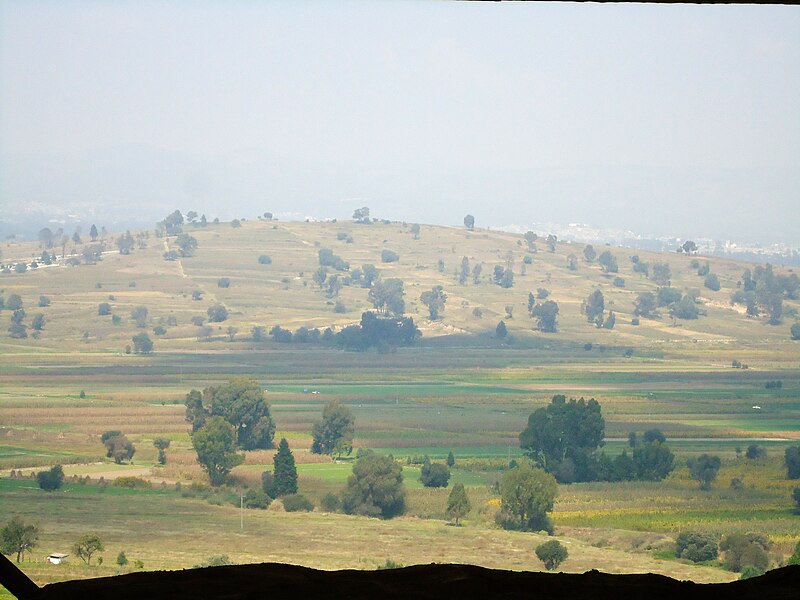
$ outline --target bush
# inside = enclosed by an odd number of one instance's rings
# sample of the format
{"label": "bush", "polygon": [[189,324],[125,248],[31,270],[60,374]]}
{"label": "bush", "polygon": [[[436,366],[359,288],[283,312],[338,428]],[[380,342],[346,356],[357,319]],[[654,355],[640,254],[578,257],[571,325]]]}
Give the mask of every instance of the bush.
{"label": "bush", "polygon": [[49,491],[53,491],[61,488],[64,481],[64,475],[62,465],[56,465],[49,470],[37,473],[37,483],[42,490]]}
{"label": "bush", "polygon": [[791,339],[796,340],[800,340],[800,323],[794,323],[791,327],[790,329]]}
{"label": "bush", "polygon": [[338,496],[328,491],[321,499],[320,506],[324,512],[334,512],[338,511],[341,505],[340,500]]}
{"label": "bush", "polygon": [[270,256],[266,255],[260,255],[258,259],[258,263],[263,265],[267,265],[272,264],[272,260]]}
{"label": "bush", "polygon": [[140,477],[132,476],[123,476],[117,478],[113,484],[117,487],[135,489],[147,489],[152,488],[151,482]]}
{"label": "bush", "polygon": [[424,487],[443,488],[448,486],[450,475],[450,469],[446,464],[425,462],[421,470],[421,477],[420,479]]}
{"label": "bush", "polygon": [[105,303],[100,303],[98,307],[98,315],[103,316],[111,314],[111,306],[109,303],[103,302]]}
{"label": "bush", "polygon": [[337,301],[334,306],[334,313],[341,314],[346,313],[347,311],[346,305],[341,301]]}
{"label": "bush", "polygon": [[728,569],[738,573],[748,566],[756,567],[764,573],[769,563],[769,558],[767,552],[770,546],[769,540],[764,535],[753,533],[736,533],[726,536],[721,542],[719,547],[725,554],[725,563]]}
{"label": "bush", "polygon": [[561,543],[556,540],[551,540],[538,546],[535,550],[536,556],[544,563],[546,570],[552,570],[557,568],[568,556],[568,551]]}
{"label": "bush", "polygon": [[231,283],[229,278],[225,277],[218,279],[217,284],[219,288],[229,288]]}
{"label": "bush", "polygon": [[348,514],[356,514],[383,518],[387,519],[404,513],[406,493],[402,481],[402,467],[396,463],[391,455],[386,456],[377,454],[373,451],[368,450],[360,453],[353,466],[353,473],[348,477],[347,486],[342,495],[342,508]]}
{"label": "bush", "polygon": [[613,285],[616,287],[623,288],[625,287],[625,282],[624,278],[620,277],[615,277],[613,281]]}
{"label": "bush", "polygon": [[263,490],[250,488],[246,491],[243,498],[243,503],[246,508],[255,509],[264,509],[268,508],[272,500],[272,498],[266,494]]}
{"label": "bush", "polygon": [[676,557],[685,559],[695,562],[699,562],[711,560],[717,558],[718,552],[718,546],[716,541],[710,534],[699,532],[681,532],[676,539],[676,549],[675,553]]}
{"label": "bush", "polygon": [[308,512],[313,511],[314,507],[312,502],[302,494],[289,494],[281,498],[284,508],[288,512]]}
{"label": "bush", "polygon": [[704,282],[704,286],[709,289],[713,291],[718,291],[721,289],[721,285],[719,279],[717,275],[713,273],[709,273],[705,278]]}
{"label": "bush", "polygon": [[381,262],[386,263],[397,262],[399,259],[399,255],[395,252],[387,249],[383,249],[381,255]]}
{"label": "bush", "polygon": [[746,458],[753,460],[763,458],[768,455],[765,447],[753,444],[747,447],[746,454]]}

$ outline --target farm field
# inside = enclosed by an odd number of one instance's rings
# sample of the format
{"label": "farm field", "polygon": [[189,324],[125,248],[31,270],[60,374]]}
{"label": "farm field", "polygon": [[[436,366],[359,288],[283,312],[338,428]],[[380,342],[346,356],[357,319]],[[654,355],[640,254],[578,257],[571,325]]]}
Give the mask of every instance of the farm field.
{"label": "farm field", "polygon": [[[150,569],[184,569],[225,553],[234,562],[282,561],[322,568],[375,568],[390,559],[400,563],[467,562],[508,569],[542,569],[533,552],[544,536],[503,530],[493,523],[500,499],[494,486],[509,462],[522,456],[518,437],[531,413],[556,394],[598,399],[605,419],[606,452],[614,457],[626,449],[628,432],[660,428],[677,458],[677,469],[663,482],[587,483],[560,485],[552,517],[557,538],[570,547],[566,571],[656,572],[697,581],[727,581],[739,576],[716,564],[696,565],[668,557],[676,535],[689,528],[720,536],[737,530],[764,533],[772,542],[771,565],[783,564],[800,538],[800,521],[793,511],[782,459],[786,447],[800,444],[800,344],[787,335],[800,303],[786,298],[782,325],[747,317],[728,301],[747,263],[694,256],[721,276],[721,291],[702,290],[699,300],[706,314],[696,320],[644,319],[633,326],[633,297],[658,286],[631,268],[630,249],[614,248],[626,286],[617,288],[595,263],[567,269],[567,257],[583,246],[558,242],[554,252],[526,250],[519,235],[424,226],[416,241],[405,224],[297,223],[246,221],[237,230],[226,224],[186,229],[199,240],[195,256],[167,262],[161,255],[173,245],[173,238],[142,237],[145,247],[123,256],[110,250],[97,265],[51,266],[0,276],[0,296],[21,295],[28,313],[46,315],[40,335],[15,340],[0,332],[0,521],[17,514],[41,524],[41,541],[24,569],[38,582],[116,574],[114,559],[121,549]],[[286,513],[277,502],[267,510],[239,510],[237,489],[260,486],[261,472],[272,469],[273,450],[252,450],[234,471],[232,487],[211,492],[193,451],[183,401],[190,390],[221,384],[240,374],[259,380],[277,427],[276,440],[286,436],[298,463],[299,487],[317,507],[313,513]],[[404,279],[407,310],[424,334],[414,345],[386,352],[350,352],[322,346],[252,339],[252,327],[341,327],[357,322],[370,305],[366,289],[350,284],[338,293],[346,312],[334,312],[334,303],[312,279],[321,247],[331,247],[354,267],[374,263],[385,277]],[[387,521],[321,512],[322,496],[341,491],[351,473],[353,456],[337,461],[309,453],[312,427],[330,400],[340,401],[356,415],[355,447],[393,455],[402,465],[408,496],[407,515]],[[451,450],[457,459],[450,483],[464,483],[474,507],[462,528],[447,525],[445,511],[449,489],[425,489],[419,481],[419,456],[442,462]],[[68,550],[77,537],[90,530],[105,540],[104,564],[87,566],[74,559],[62,566],[44,564],[43,553]],[[527,313],[527,294],[545,286],[561,308],[557,334],[537,332]],[[674,288],[704,288],[688,256],[635,251],[642,261],[670,263]],[[721,456],[722,467],[711,492],[702,492],[689,476],[686,460],[706,452]],[[580,311],[584,297],[600,288],[618,318],[614,329],[595,328]],[[111,429],[123,430],[137,448],[132,464],[116,465],[108,458],[98,436]],[[433,285],[443,285],[448,297],[442,320],[430,321],[418,296]],[[66,489],[48,495],[29,476],[55,464],[64,465]],[[219,302],[230,315],[201,340],[191,320]],[[460,285],[454,272],[463,255],[484,267],[481,283]],[[491,267],[511,260],[518,277],[508,290],[491,283]],[[6,243],[4,260],[27,259],[42,251],[34,244]],[[126,353],[125,347],[142,330],[155,342],[153,354]],[[119,476],[137,476],[153,483],[150,489],[117,488],[112,482]],[[166,466],[156,464],[155,436],[171,440]],[[768,457],[749,461],[741,453],[751,443],[765,447]],[[145,327],[136,327],[130,311],[139,305],[149,308]],[[388,246],[401,256],[397,263],[382,264],[379,253]],[[510,337],[498,341],[494,328],[503,318]],[[107,301],[119,324],[97,311]],[[257,263],[263,252],[272,257],[269,265]],[[49,306],[37,307],[39,296],[48,296]],[[230,278],[230,287],[217,287],[222,277]],[[525,254],[533,257],[522,276]]]}

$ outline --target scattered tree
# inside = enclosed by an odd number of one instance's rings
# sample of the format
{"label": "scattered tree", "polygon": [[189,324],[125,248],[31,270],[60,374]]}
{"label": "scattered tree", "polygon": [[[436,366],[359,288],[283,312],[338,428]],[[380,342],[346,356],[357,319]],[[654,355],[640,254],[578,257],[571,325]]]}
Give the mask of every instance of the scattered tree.
{"label": "scattered tree", "polygon": [[381,262],[386,263],[396,262],[399,260],[399,256],[396,252],[387,249],[383,249],[381,253]]}
{"label": "scattered tree", "polygon": [[331,455],[335,454],[340,457],[343,453],[349,455],[352,451],[355,418],[351,410],[337,401],[332,399],[324,408],[321,420],[315,423],[312,434],[313,439],[311,449],[312,453]]}
{"label": "scattered tree", "polygon": [[618,273],[618,264],[616,258],[612,255],[610,251],[606,250],[600,254],[598,261],[604,273]]}
{"label": "scattered tree", "polygon": [[709,273],[705,278],[704,282],[704,286],[709,289],[713,291],[718,291],[721,289],[721,285],[719,279],[717,275],[713,273]]}
{"label": "scattered tree", "polygon": [[439,319],[444,309],[447,299],[447,295],[445,294],[441,285],[437,285],[430,290],[422,293],[420,297],[421,302],[426,305],[429,311],[429,316],[431,320],[435,320]]}
{"label": "scattered tree", "polygon": [[583,253],[586,261],[590,263],[594,261],[597,256],[597,254],[595,250],[591,244],[589,244],[584,248]]}
{"label": "scattered tree", "polygon": [[756,567],[763,574],[769,563],[768,551],[771,545],[768,539],[761,534],[753,533],[734,533],[724,537],[720,543],[719,547],[725,554],[724,558],[727,568],[738,573],[748,566]]}
{"label": "scattered tree", "polygon": [[688,459],[687,464],[689,468],[691,477],[700,483],[700,489],[705,490],[710,490],[713,482],[716,478],[721,465],[721,459],[717,456],[702,453],[699,457]]}
{"label": "scattered tree", "polygon": [[296,494],[298,489],[297,482],[297,471],[294,457],[285,438],[282,438],[278,446],[278,450],[273,459],[274,469],[273,468],[274,490],[276,497]]}
{"label": "scattered tree", "polygon": [[204,426],[193,433],[191,437],[193,446],[197,454],[198,461],[208,474],[213,486],[221,485],[226,479],[232,468],[242,463],[244,459],[243,455],[237,452],[236,439],[236,431],[233,426],[220,416],[213,416],[208,418]]}
{"label": "scattered tree", "polygon": [[455,483],[449,496],[446,511],[448,517],[454,521],[456,526],[459,526],[459,521],[468,515],[471,509],[471,505],[465,489],[463,483]]}
{"label": "scattered tree", "polygon": [[447,487],[450,479],[450,468],[445,464],[426,461],[421,468],[421,475],[420,480],[424,487],[430,487],[434,488],[443,487]]}
{"label": "scattered tree", "polygon": [[101,436],[101,440],[105,446],[107,452],[106,456],[114,459],[116,464],[121,464],[126,460],[131,461],[136,451],[135,447],[125,435],[118,431],[108,431]]}
{"label": "scattered tree", "polygon": [[7,555],[11,555],[16,554],[16,562],[20,563],[26,552],[31,552],[32,548],[37,545],[39,535],[39,531],[38,527],[32,524],[26,524],[20,516],[14,516],[0,531],[0,553]]}
{"label": "scattered tree", "polygon": [[533,315],[537,320],[537,329],[543,332],[555,333],[557,330],[557,316],[559,312],[559,308],[557,302],[548,300],[543,303],[535,305],[533,309]]}
{"label": "scattered tree", "polygon": [[104,546],[99,537],[96,534],[88,533],[81,536],[73,546],[73,553],[80,558],[87,564],[91,564],[91,558],[96,552],[104,550]]}
{"label": "scattered tree", "polygon": [[504,321],[500,320],[498,323],[495,330],[495,335],[497,339],[501,340],[505,340],[508,333],[507,328]]}
{"label": "scattered tree", "polygon": [[535,551],[536,555],[543,563],[547,570],[553,570],[558,568],[562,562],[568,558],[568,552],[566,547],[556,540],[550,540],[536,547]]}
{"label": "scattered tree", "polygon": [[528,460],[520,460],[516,466],[504,472],[500,481],[501,509],[498,517],[502,525],[508,528],[526,531],[552,531],[552,523],[547,515],[552,509],[557,490],[557,486],[555,478]]}
{"label": "scattered tree", "polygon": [[584,301],[582,307],[582,312],[586,315],[588,322],[602,323],[602,321],[605,305],[604,296],[600,290],[594,290]]}
{"label": "scattered tree", "polygon": [[475,219],[473,215],[469,214],[467,214],[464,218],[463,222],[464,222],[465,227],[469,230],[473,230],[474,229]]}
{"label": "scattered tree", "polygon": [[225,321],[228,317],[228,311],[222,304],[217,304],[212,306],[207,309],[208,318],[209,322],[221,322]]}
{"label": "scattered tree", "polygon": [[588,401],[572,399],[568,401],[564,395],[555,395],[548,406],[536,410],[529,417],[527,426],[519,436],[520,446],[528,456],[549,473],[554,474],[563,482],[592,480],[591,467],[591,459],[603,440],[605,423],[601,413],[601,406],[594,398]]}
{"label": "scattered tree", "polygon": [[153,350],[153,343],[146,332],[142,332],[132,337],[134,351],[135,353],[144,354],[150,354]]}
{"label": "scattered tree", "polygon": [[800,446],[791,446],[786,448],[784,458],[787,471],[787,479],[800,479]]}
{"label": "scattered tree", "polygon": [[165,465],[167,461],[166,453],[166,449],[170,447],[170,439],[163,437],[156,437],[153,441],[154,447],[158,449],[158,464]]}
{"label": "scattered tree", "polygon": [[52,491],[60,489],[63,485],[64,481],[64,473],[61,465],[54,465],[51,469],[37,473],[37,482],[41,490]]}
{"label": "scattered tree", "polygon": [[385,456],[376,454],[372,449],[361,452],[354,464],[352,475],[349,476],[346,487],[342,494],[342,506],[345,513],[379,517],[387,519],[404,513],[406,492],[402,480],[402,466],[396,463],[391,455]]}

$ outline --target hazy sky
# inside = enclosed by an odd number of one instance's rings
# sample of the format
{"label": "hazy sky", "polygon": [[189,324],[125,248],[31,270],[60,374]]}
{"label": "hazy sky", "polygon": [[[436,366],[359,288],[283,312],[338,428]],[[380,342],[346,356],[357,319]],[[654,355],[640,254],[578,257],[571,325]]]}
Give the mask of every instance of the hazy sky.
{"label": "hazy sky", "polygon": [[161,215],[177,207],[229,218],[265,212],[347,218],[358,205],[370,206],[374,215],[427,222],[459,223],[465,212],[475,213],[478,225],[580,222],[658,234],[800,242],[800,8],[791,6],[614,5],[415,2],[17,2],[0,2],[0,201],[6,213],[33,204],[115,207],[123,214]]}

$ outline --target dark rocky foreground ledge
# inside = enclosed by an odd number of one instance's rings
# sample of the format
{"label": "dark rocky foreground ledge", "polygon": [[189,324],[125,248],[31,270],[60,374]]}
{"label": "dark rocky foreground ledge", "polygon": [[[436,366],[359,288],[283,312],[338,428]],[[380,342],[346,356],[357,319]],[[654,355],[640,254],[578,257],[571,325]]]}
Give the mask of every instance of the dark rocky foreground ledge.
{"label": "dark rocky foreground ledge", "polygon": [[700,584],[679,581],[660,575],[613,575],[592,571],[582,574],[562,574],[502,571],[467,565],[434,564],[379,571],[322,571],[293,565],[266,563],[260,564],[228,566],[168,572],[144,572],[106,578],[70,581],[46,585],[29,600],[169,599],[174,600],[223,599],[227,600],[272,599],[321,600],[333,599],[432,600],[479,598],[483,599],[568,600],[576,599],[597,600],[603,599],[674,600],[731,598],[742,600],[800,600],[800,565],[773,570],[758,578],[724,584]]}

